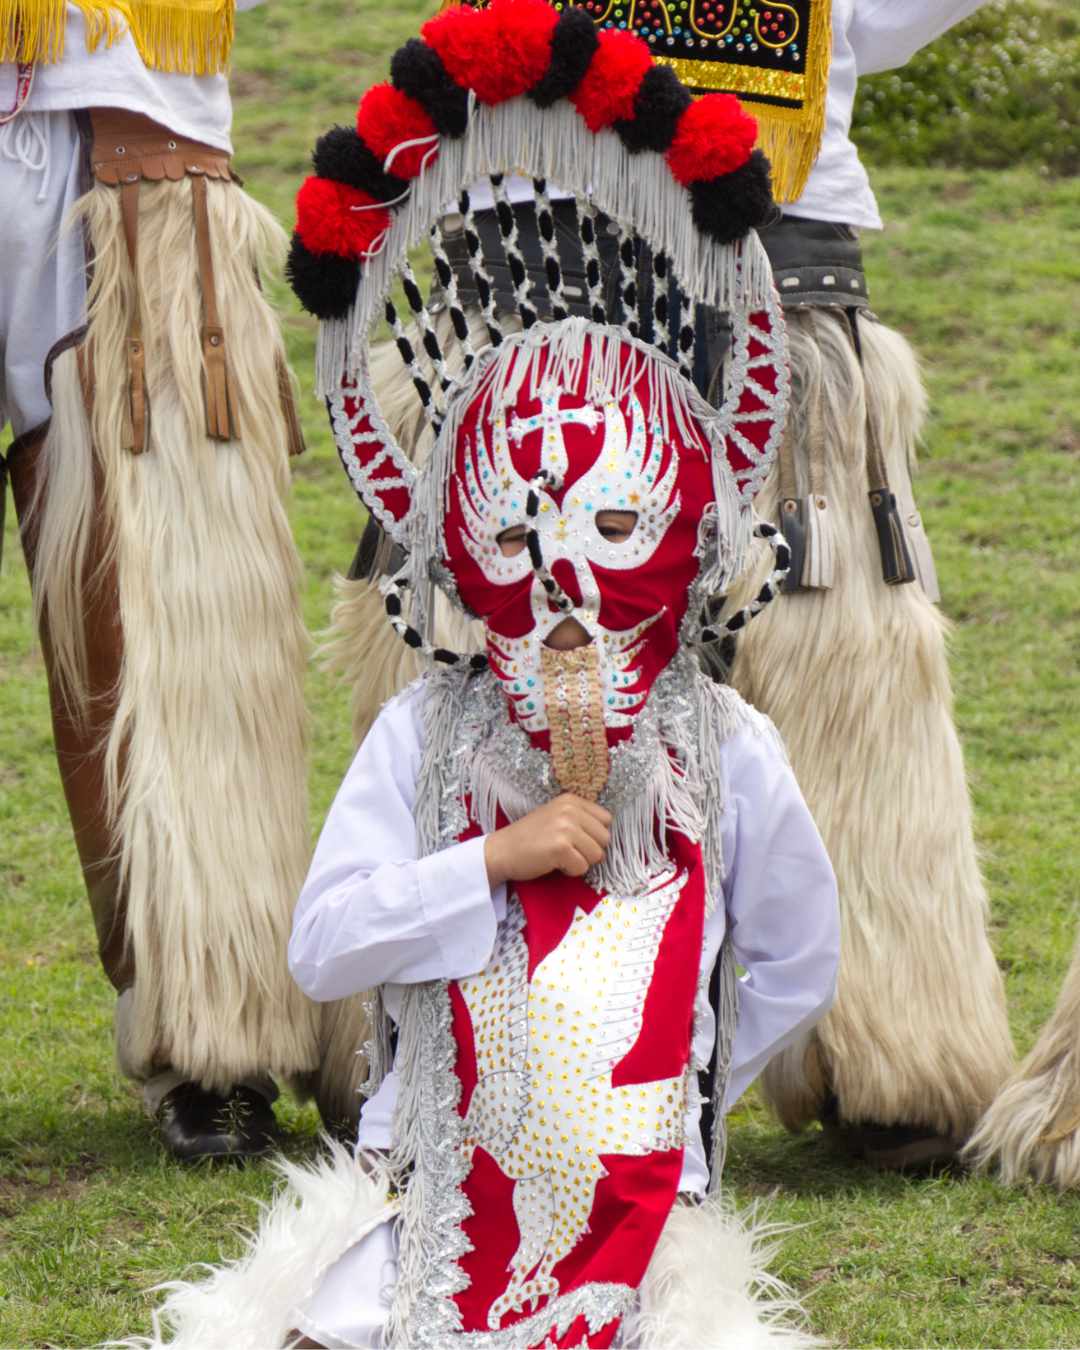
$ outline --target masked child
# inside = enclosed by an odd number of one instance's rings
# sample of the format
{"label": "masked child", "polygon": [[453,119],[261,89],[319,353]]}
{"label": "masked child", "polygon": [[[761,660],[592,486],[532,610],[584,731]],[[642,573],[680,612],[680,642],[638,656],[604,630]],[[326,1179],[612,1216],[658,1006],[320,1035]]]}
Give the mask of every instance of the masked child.
{"label": "masked child", "polygon": [[[752,1294],[763,1265],[753,1237],[718,1198],[726,1111],[772,1055],[801,1036],[830,1005],[839,953],[833,872],[771,725],[731,691],[703,676],[694,649],[722,636],[703,619],[707,601],[750,564],[754,533],[774,547],[776,572],[724,631],[738,629],[774,595],[787,553],[773,526],[754,525],[749,501],[774,457],[787,396],[782,323],[766,260],[748,227],[768,198],[751,122],[731,99],[691,104],[674,78],[616,35],[602,35],[566,70],[574,31],[540,0],[503,0],[465,16],[451,38],[402,49],[380,111],[401,142],[376,151],[413,181],[396,207],[342,177],[311,179],[301,192],[294,272],[309,300],[352,275],[328,244],[352,238],[357,285],[321,331],[319,364],[339,451],[354,487],[403,552],[385,587],[387,616],[406,642],[431,658],[432,670],[382,711],[332,806],[295,916],[290,967],[306,994],[326,1000],[373,989],[368,1081],[355,1161],[339,1150],[318,1174],[297,1172],[246,1261],[174,1296],[170,1311],[192,1343],[279,1344],[288,1332],[324,1346],[806,1345]],[[613,228],[627,263],[619,298],[609,304],[593,279],[590,317],[569,315],[552,235],[546,295],[519,284],[515,314],[500,313],[487,289],[484,347],[464,323],[445,259],[443,205],[460,194],[465,239],[472,235],[467,185],[488,174],[497,204],[513,167],[574,194],[581,220]],[[370,381],[368,340],[385,316],[432,434],[432,456],[419,472],[398,445]],[[728,391],[717,409],[695,391],[680,323],[699,302],[726,308],[732,327]],[[484,625],[485,651],[468,656],[431,647],[432,588]],[[457,341],[439,339],[408,255],[426,237]],[[399,281],[425,343],[419,360],[394,305]],[[522,271],[511,212],[502,243],[510,274]],[[430,114],[401,88],[422,65]],[[648,297],[635,286],[646,247],[658,282]],[[705,1130],[697,1074],[712,1067]],[[636,98],[614,97],[636,70]],[[481,294],[486,260],[473,249]]]}

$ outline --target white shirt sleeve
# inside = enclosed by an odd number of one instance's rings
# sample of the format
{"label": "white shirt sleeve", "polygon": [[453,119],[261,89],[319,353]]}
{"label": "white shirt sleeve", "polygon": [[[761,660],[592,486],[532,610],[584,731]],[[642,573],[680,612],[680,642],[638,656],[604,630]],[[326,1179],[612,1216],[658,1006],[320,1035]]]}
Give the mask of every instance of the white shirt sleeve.
{"label": "white shirt sleeve", "polygon": [[736,961],[747,971],[740,983],[738,1020],[725,1106],[729,1108],[774,1055],[806,1033],[824,1014],[833,1002],[840,947],[839,913],[836,880],[826,851],[788,763],[771,739],[748,730],[733,738],[728,747],[729,796],[725,834],[734,829],[731,851],[726,846],[727,876],[723,888]]}
{"label": "white shirt sleeve", "polygon": [[490,888],[484,860],[484,840],[479,837],[418,859],[413,810],[422,751],[424,686],[420,683],[385,706],[354,759],[328,815],[295,912],[288,956],[292,975],[307,995],[319,1001],[333,1000],[387,983],[404,984],[464,977],[484,969],[492,954],[498,921],[505,912],[505,887]]}
{"label": "white shirt sleeve", "polygon": [[855,55],[858,76],[863,76],[900,67],[906,64],[916,52],[977,10],[987,0],[856,0],[852,20],[846,36]]}

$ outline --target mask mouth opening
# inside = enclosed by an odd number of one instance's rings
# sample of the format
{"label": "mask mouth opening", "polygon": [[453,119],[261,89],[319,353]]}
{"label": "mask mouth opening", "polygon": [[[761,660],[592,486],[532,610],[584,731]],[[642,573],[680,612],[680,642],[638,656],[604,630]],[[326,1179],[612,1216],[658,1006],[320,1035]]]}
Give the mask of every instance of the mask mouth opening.
{"label": "mask mouth opening", "polygon": [[571,615],[562,618],[543,640],[543,646],[549,650],[557,652],[565,652],[583,649],[594,643],[594,637],[577,618]]}

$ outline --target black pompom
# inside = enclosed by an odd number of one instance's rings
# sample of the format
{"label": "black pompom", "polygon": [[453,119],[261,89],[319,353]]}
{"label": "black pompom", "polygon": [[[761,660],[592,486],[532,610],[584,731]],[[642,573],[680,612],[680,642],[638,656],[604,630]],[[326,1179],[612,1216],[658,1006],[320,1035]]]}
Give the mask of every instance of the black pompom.
{"label": "black pompom", "polygon": [[571,7],[564,10],[553,30],[550,61],[547,71],[527,96],[540,108],[548,108],[558,101],[571,96],[577,89],[588,69],[600,40],[593,19],[582,9]]}
{"label": "black pompom", "polygon": [[396,200],[407,190],[408,184],[405,180],[384,172],[379,158],[365,143],[354,130],[336,125],[317,141],[313,154],[314,171],[321,177],[340,182],[365,192],[380,201],[388,202]]}
{"label": "black pompom", "polygon": [[319,319],[341,318],[345,315],[355,298],[360,276],[360,267],[356,261],[333,254],[315,254],[305,247],[298,236],[294,234],[286,267],[286,275],[302,306]]}
{"label": "black pompom", "polygon": [[440,134],[456,138],[464,134],[468,119],[468,92],[453,82],[436,51],[418,38],[413,38],[397,51],[391,60],[391,80],[395,87],[421,104]]}
{"label": "black pompom", "polygon": [[723,244],[733,242],[745,236],[749,230],[767,224],[775,212],[771,189],[769,161],[760,150],[755,150],[746,164],[734,171],[711,180],[694,183],[690,187],[693,219],[699,230]]}
{"label": "black pompom", "polygon": [[647,150],[663,153],[669,148],[674,138],[679,119],[691,102],[691,97],[670,67],[654,66],[644,76],[635,99],[633,119],[616,121],[615,129],[627,150],[632,153]]}

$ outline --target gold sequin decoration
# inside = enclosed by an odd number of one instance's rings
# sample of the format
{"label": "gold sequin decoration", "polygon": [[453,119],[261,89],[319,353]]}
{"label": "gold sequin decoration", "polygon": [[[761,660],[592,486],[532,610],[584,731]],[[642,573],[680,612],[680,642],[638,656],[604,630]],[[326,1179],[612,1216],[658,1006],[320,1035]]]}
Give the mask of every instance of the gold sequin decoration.
{"label": "gold sequin decoration", "polygon": [[551,759],[556,778],[561,788],[595,802],[607,781],[609,772],[609,752],[606,738],[598,650],[595,642],[573,650],[559,652],[544,645],[541,649],[541,666],[551,739]]}

